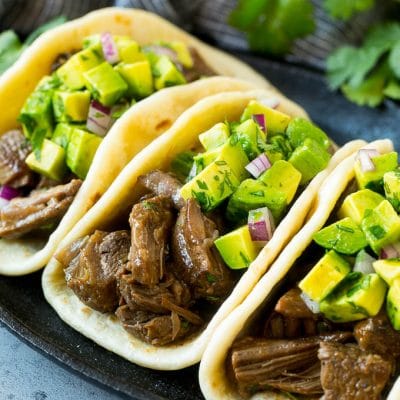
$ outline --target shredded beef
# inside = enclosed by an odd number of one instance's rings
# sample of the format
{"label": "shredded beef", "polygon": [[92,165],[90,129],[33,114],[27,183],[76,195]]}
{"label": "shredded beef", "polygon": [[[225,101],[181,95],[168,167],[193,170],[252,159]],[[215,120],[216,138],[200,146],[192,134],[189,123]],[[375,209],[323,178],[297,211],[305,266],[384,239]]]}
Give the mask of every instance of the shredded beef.
{"label": "shredded beef", "polygon": [[315,394],[322,393],[322,389],[316,378],[315,366],[318,362],[318,349],[321,341],[347,341],[352,338],[352,334],[348,332],[337,332],[335,333],[291,340],[280,340],[248,337],[235,343],[232,350],[231,361],[235,377],[239,385],[241,392],[259,391],[270,387],[288,390],[293,393],[308,394]]}
{"label": "shredded beef", "polygon": [[185,204],[184,200],[181,198],[180,194],[181,184],[178,179],[171,174],[159,170],[155,170],[145,175],[143,175],[138,178],[138,182],[150,191],[154,193],[159,196],[165,196],[171,199],[175,207],[178,209],[182,208]]}
{"label": "shredded beef", "polygon": [[102,312],[114,312],[118,305],[119,299],[116,276],[118,270],[123,268],[128,258],[130,239],[127,231],[118,231],[110,233],[100,231],[96,231],[90,237],[78,240],[56,255],[57,259],[64,265],[67,284],[79,298],[83,303],[96,310]]}
{"label": "shredded beef", "polygon": [[324,390],[324,400],[379,400],[382,391],[389,380],[392,368],[391,363],[385,360],[379,355],[366,352],[362,350],[356,345],[351,344],[345,345],[339,343],[327,342],[321,342],[318,356],[321,361],[321,383]]}
{"label": "shredded beef", "polygon": [[34,172],[29,168],[25,162],[26,158],[32,150],[28,141],[20,130],[13,130],[0,135],[0,185],[7,185],[16,188],[31,186],[34,184]]}
{"label": "shredded beef", "polygon": [[197,80],[203,77],[213,76],[218,74],[205,62],[205,61],[196,49],[191,47],[190,51],[193,61],[193,68],[184,68],[183,73],[187,81],[190,82]]}
{"label": "shredded beef", "polygon": [[214,245],[214,240],[219,236],[215,224],[202,213],[200,207],[195,199],[189,199],[181,210],[174,229],[172,245],[174,260],[174,274],[184,280],[186,284],[193,289],[196,298],[211,298],[215,300],[224,298],[230,291],[234,283],[230,270],[225,265],[217,250]]}
{"label": "shredded beef", "polygon": [[316,319],[316,315],[308,308],[301,297],[301,290],[298,288],[293,288],[284,294],[278,301],[275,307],[275,311],[286,317],[291,318],[295,318],[300,319],[307,318]]}
{"label": "shredded beef", "polygon": [[31,193],[30,196],[22,198],[16,198],[11,201],[0,211],[0,237],[7,238],[16,238],[35,230],[45,228],[50,225],[59,222],[66,212],[71,204],[82,183],[82,180],[73,180],[69,183],[64,185],[60,185],[44,191],[36,191]]}
{"label": "shredded beef", "polygon": [[361,349],[370,352],[381,355],[384,358],[388,359],[399,358],[400,356],[400,332],[393,329],[392,325],[384,312],[382,312],[376,316],[361,321],[357,323],[354,329],[354,335]]}
{"label": "shredded beef", "polygon": [[165,269],[164,265],[166,256],[169,233],[173,223],[172,205],[169,199],[163,196],[156,197],[147,199],[133,206],[129,220],[131,228],[131,247],[128,266],[127,267],[132,273],[131,277],[138,283],[150,286],[157,285],[164,275]]}

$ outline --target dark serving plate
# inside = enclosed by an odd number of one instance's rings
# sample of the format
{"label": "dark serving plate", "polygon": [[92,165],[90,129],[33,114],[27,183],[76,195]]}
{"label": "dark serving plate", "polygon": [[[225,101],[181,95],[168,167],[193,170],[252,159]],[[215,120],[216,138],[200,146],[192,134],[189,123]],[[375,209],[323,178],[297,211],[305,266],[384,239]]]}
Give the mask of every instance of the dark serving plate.
{"label": "dark serving plate", "polygon": [[[7,326],[30,344],[75,371],[108,387],[121,392],[128,397],[140,400],[158,400],[167,399],[182,400],[187,399],[194,400],[202,398],[197,380],[197,366],[174,372],[160,372],[138,367],[103,349],[84,337],[62,322],[46,302],[42,294],[40,280],[41,272],[20,278],[0,277],[0,318]],[[327,131],[338,144],[342,144],[351,139],[362,138],[369,140],[386,137],[395,140],[398,149],[400,141],[396,139],[397,130],[400,126],[400,113],[397,105],[389,102],[379,109],[361,108],[345,100],[340,94],[329,92],[323,77],[320,73],[289,65],[240,54],[240,58],[252,65],[257,69],[290,98],[302,105],[309,113],[312,119]]]}

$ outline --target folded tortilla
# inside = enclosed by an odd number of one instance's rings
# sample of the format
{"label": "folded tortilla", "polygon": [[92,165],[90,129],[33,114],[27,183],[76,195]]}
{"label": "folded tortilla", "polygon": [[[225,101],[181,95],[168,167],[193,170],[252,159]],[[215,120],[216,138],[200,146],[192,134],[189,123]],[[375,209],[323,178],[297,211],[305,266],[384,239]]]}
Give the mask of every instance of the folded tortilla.
{"label": "folded tortilla", "polygon": [[60,53],[68,52],[81,48],[83,38],[92,34],[100,33],[107,29],[110,33],[130,36],[140,44],[144,44],[159,40],[169,41],[174,40],[182,41],[196,49],[203,58],[219,74],[244,80],[218,77],[208,78],[183,86],[164,89],[141,101],[122,116],[108,133],[98,150],[87,177],[71,207],[47,242],[28,235],[22,238],[13,240],[0,239],[0,274],[9,275],[23,275],[40,269],[48,262],[58,244],[73,226],[102,195],[122,169],[134,155],[171,126],[181,113],[203,97],[220,92],[248,90],[260,87],[273,88],[265,79],[251,68],[240,61],[203,43],[156,15],[140,10],[109,8],[93,12],[79,19],[66,23],[43,34],[26,50],[16,64],[0,77],[0,107],[2,114],[0,121],[0,135],[17,126],[16,120],[25,101],[41,79],[48,73],[53,62]]}
{"label": "folded tortilla", "polygon": [[[313,213],[301,230],[296,234],[272,265],[269,270],[260,280],[251,293],[240,306],[235,309],[220,325],[214,334],[204,354],[200,366],[199,377],[202,392],[207,400],[238,400],[242,399],[234,383],[230,380],[225,363],[232,345],[236,339],[248,333],[250,324],[258,315],[276,285],[285,278],[296,261],[312,242],[313,234],[318,231],[324,226],[340,197],[354,178],[354,165],[356,152],[341,162],[333,171],[325,181],[317,194],[313,208]],[[389,140],[379,140],[369,144],[364,148],[373,148],[378,150],[381,154],[393,151],[393,143]],[[252,400],[281,399],[287,399],[292,398],[285,395],[274,392],[263,391],[251,397]],[[398,389],[400,385],[400,379],[398,379],[387,400],[398,399]]]}
{"label": "folded tortilla", "polygon": [[[344,158],[366,143],[362,141],[355,141],[336,152],[326,169],[317,176],[302,193],[278,226],[271,240],[244,274],[230,295],[203,330],[175,344],[157,347],[144,342],[129,334],[113,314],[103,314],[88,307],[81,302],[71,289],[67,287],[62,266],[53,258],[44,270],[42,284],[46,299],[65,322],[100,345],[139,365],[160,370],[177,370],[194,364],[199,361],[216,328],[221,322],[249,293],[259,279],[289,240],[302,226],[319,187],[331,170]],[[280,95],[270,91],[261,90],[241,93],[221,93],[202,100],[184,113],[167,132],[154,141],[135,157],[125,168],[100,200],[77,224],[59,246],[59,250],[78,239],[92,233],[97,229],[106,230],[114,221],[122,218],[122,210],[129,210],[142,194],[136,188],[138,177],[155,169],[166,170],[176,155],[198,144],[198,135],[220,122],[238,120],[249,101],[279,97],[280,103],[279,110],[293,116],[306,116],[305,112],[298,106]]]}

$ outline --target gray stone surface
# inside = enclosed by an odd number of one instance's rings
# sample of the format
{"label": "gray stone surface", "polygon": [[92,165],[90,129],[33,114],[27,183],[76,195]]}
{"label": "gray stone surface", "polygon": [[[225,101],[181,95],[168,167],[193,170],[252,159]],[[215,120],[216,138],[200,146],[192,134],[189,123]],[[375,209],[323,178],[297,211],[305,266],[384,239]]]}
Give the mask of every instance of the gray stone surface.
{"label": "gray stone surface", "polygon": [[45,357],[28,346],[6,329],[4,325],[0,321],[0,400],[95,400],[99,399],[118,400],[122,398],[116,394],[110,393],[70,372]]}

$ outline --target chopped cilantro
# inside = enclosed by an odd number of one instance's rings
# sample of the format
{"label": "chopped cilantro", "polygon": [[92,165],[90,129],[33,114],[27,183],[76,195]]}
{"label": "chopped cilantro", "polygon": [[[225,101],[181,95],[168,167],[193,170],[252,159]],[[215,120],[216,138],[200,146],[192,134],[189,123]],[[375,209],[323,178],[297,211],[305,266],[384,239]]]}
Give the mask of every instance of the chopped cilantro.
{"label": "chopped cilantro", "polygon": [[213,275],[209,273],[207,273],[206,276],[208,282],[211,283],[215,283],[217,280],[217,278]]}

